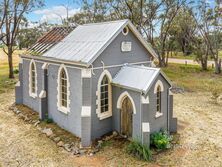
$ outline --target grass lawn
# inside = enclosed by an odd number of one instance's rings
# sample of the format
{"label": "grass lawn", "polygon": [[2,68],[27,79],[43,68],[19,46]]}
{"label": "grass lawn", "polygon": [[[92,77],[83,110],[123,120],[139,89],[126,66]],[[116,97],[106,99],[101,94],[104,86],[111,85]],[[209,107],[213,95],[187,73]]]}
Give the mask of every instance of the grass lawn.
{"label": "grass lawn", "polygon": [[[191,60],[195,60],[196,55],[193,54],[193,53],[187,56],[183,56],[185,55],[181,52],[172,52],[172,57],[170,52],[169,58],[185,59]],[[219,57],[222,58],[222,50],[220,51],[219,52]],[[209,58],[209,60],[214,60],[210,58]]]}
{"label": "grass lawn", "polygon": [[184,56],[182,52],[172,52],[172,56],[170,52],[169,57],[170,58],[174,58],[181,59],[185,59],[194,60],[195,56],[194,54],[188,55],[189,56]]}
{"label": "grass lawn", "polygon": [[222,93],[222,75],[220,74],[221,75],[214,74],[214,73],[213,69],[209,69],[208,71],[201,71],[201,69],[199,66],[195,65],[187,65],[173,64],[169,64],[169,66],[165,68],[162,69],[171,80],[172,80],[173,84],[184,88],[185,90],[190,91],[199,92],[197,91],[215,92]]}

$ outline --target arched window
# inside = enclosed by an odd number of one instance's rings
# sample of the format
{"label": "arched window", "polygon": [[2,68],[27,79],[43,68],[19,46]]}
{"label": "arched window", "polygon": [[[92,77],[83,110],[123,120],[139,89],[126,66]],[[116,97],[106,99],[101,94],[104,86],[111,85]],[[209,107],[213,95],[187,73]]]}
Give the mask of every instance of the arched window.
{"label": "arched window", "polygon": [[63,68],[60,73],[60,84],[61,82],[60,87],[60,95],[61,99],[60,97],[60,102],[61,106],[67,108],[67,92],[68,94],[67,85],[67,76],[65,71],[64,68]]}
{"label": "arched window", "polygon": [[112,116],[112,95],[111,97],[112,92],[111,88],[111,84],[110,84],[112,79],[111,74],[106,70],[104,70],[100,77],[98,81],[97,98],[97,113],[100,120],[107,118],[111,116]]}
{"label": "arched window", "polygon": [[156,107],[157,111],[157,112],[161,113],[161,87],[159,84],[157,87],[156,99],[157,97],[157,107],[156,105],[157,109]]}
{"label": "arched window", "polygon": [[109,81],[107,76],[105,75],[102,80],[100,88],[100,98],[101,96],[100,102],[101,106],[100,107],[101,113],[108,112],[109,108],[109,90],[110,92],[109,87]]}
{"label": "arched window", "polygon": [[37,95],[37,76],[36,65],[33,59],[30,63],[29,76],[29,91],[30,97],[31,95],[34,99]]}
{"label": "arched window", "polygon": [[64,65],[61,65],[61,66],[58,73],[58,89],[57,87],[58,94],[57,99],[58,97],[57,107],[58,105],[58,110],[59,110],[65,113],[69,112],[69,106],[70,102],[69,97],[70,94],[69,89],[70,86],[69,81],[68,74],[67,70]]}
{"label": "arched window", "polygon": [[156,96],[156,113],[155,117],[157,118],[163,115],[161,102],[162,100],[162,94],[164,90],[164,86],[161,80],[158,80],[155,85],[154,89],[154,93]]}

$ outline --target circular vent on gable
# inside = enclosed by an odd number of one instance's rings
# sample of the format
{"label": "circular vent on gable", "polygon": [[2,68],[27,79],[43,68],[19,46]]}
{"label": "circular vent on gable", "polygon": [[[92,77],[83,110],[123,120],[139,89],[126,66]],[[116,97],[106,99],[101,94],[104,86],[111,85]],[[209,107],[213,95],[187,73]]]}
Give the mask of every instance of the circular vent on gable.
{"label": "circular vent on gable", "polygon": [[128,27],[125,27],[125,29],[124,27],[122,31],[123,35],[127,35],[129,31]]}

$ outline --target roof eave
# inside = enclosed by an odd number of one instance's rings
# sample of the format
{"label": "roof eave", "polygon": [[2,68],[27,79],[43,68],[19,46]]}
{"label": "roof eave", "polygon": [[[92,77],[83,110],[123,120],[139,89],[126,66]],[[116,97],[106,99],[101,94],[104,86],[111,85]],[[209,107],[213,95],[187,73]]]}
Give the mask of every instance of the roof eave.
{"label": "roof eave", "polygon": [[32,59],[46,61],[60,63],[68,64],[73,65],[80,66],[88,68],[88,65],[85,63],[81,62],[69,61],[70,60],[57,59],[49,57],[37,56],[28,55],[20,54],[19,56],[22,58]]}
{"label": "roof eave", "polygon": [[172,84],[168,77],[167,77],[161,69],[160,68],[158,72],[152,80],[152,81],[148,88],[144,91],[142,92],[145,94],[147,94],[154,82],[157,78],[159,75],[160,73],[166,81],[167,81],[170,86],[171,89],[172,85]]}
{"label": "roof eave", "polygon": [[134,91],[141,93],[144,92],[142,90],[130,87],[126,86],[116,83],[112,83],[114,82],[110,83],[114,86],[118,87],[123,88]]}

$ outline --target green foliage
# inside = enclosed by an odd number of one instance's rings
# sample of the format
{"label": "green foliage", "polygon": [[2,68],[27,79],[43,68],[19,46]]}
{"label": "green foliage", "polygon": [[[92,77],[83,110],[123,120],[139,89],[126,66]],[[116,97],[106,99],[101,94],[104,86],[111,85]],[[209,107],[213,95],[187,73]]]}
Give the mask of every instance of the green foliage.
{"label": "green foliage", "polygon": [[19,72],[19,70],[17,68],[13,70],[13,72],[14,74],[18,74]]}
{"label": "green foliage", "polygon": [[167,68],[162,68],[162,69],[170,79],[174,85],[181,87],[182,87],[186,90],[184,91],[200,92],[198,91],[207,92],[212,92],[212,90],[213,90],[219,93],[222,93],[222,79],[221,75],[219,75],[213,74],[213,70],[214,69],[210,68],[206,71],[202,71],[200,67],[196,65],[187,65],[175,64],[171,63]]}
{"label": "green foliage", "polygon": [[150,150],[147,146],[142,144],[137,140],[133,140],[127,147],[127,152],[132,155],[136,157],[141,160],[150,161],[151,159],[152,154]]}
{"label": "green foliage", "polygon": [[170,141],[172,140],[171,136],[170,136],[165,132],[159,131],[161,132],[156,132],[152,134],[151,135],[151,145],[155,146],[156,148],[161,150],[165,149],[170,148]]}
{"label": "green foliage", "polygon": [[46,121],[46,123],[53,123],[53,119],[52,118],[48,118],[44,121]]}
{"label": "green foliage", "polygon": [[101,148],[108,146],[111,146],[113,143],[113,141],[109,140],[105,141],[104,140],[101,144]]}

